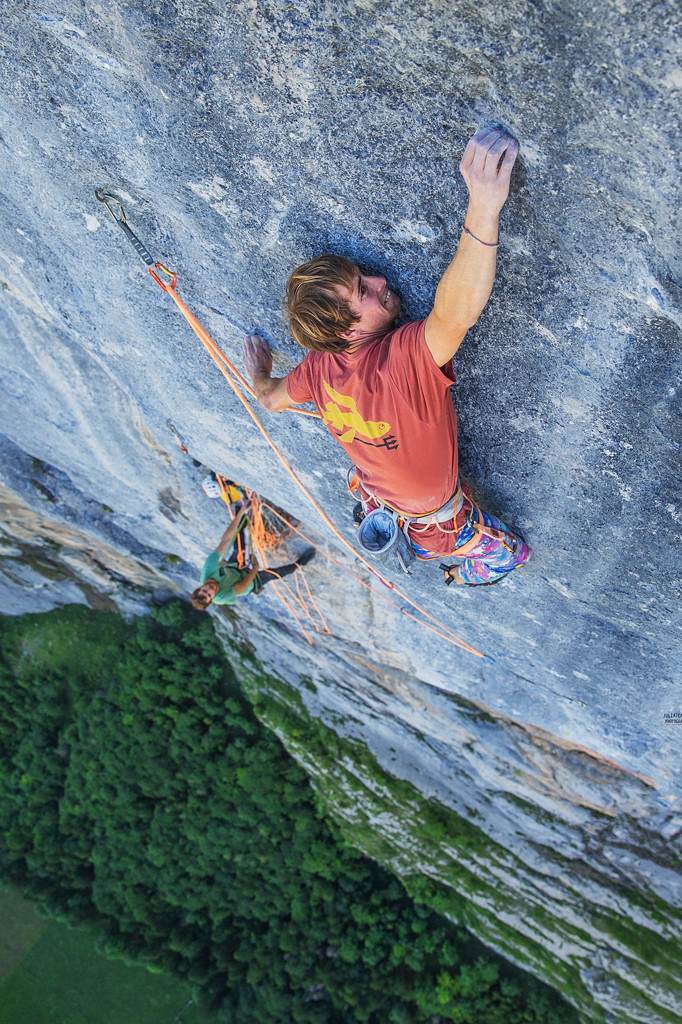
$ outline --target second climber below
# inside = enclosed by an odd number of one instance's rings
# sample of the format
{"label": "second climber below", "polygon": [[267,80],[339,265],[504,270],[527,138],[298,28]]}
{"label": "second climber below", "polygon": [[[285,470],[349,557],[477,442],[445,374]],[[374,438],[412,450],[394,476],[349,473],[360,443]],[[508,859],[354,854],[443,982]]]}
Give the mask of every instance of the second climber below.
{"label": "second climber below", "polygon": [[272,377],[272,354],[267,341],[253,334],[244,341],[245,364],[259,402],[271,412],[313,400],[330,432],[346,451],[355,468],[355,486],[367,510],[384,505],[405,517],[411,545],[419,559],[446,557],[457,561],[446,570],[451,580],[460,585],[488,585],[502,579],[529,559],[528,547],[505,524],[476,505],[470,495],[462,491],[458,474],[457,419],[450,389],[455,379],[451,363],[468,330],[477,322],[492,292],[499,239],[499,215],[509,193],[510,175],[518,153],[518,142],[500,128],[483,128],[469,140],[459,167],[469,192],[468,207],[456,253],[438,284],[432,309],[426,319],[393,328],[402,303],[383,277],[370,275],[342,256],[320,255],[294,271],[286,286],[286,314],[294,339],[309,352],[301,363],[284,378]]}
{"label": "second climber below", "polygon": [[314,548],[307,548],[296,561],[279,567],[260,569],[257,560],[253,557],[251,568],[240,568],[236,559],[229,553],[239,533],[248,523],[248,515],[240,509],[223,534],[215,549],[210,553],[204,564],[200,584],[193,592],[190,599],[194,608],[204,612],[210,604],[221,605],[233,605],[237,598],[245,596],[253,592],[258,594],[267,583],[279,580],[291,574],[311,561],[315,554]]}

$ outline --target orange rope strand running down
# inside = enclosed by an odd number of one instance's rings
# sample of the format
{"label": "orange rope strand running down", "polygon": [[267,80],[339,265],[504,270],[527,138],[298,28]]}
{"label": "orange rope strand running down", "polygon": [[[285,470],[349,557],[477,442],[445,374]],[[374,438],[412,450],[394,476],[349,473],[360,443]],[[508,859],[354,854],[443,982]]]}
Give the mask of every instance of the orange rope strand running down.
{"label": "orange rope strand running down", "polygon": [[[295,594],[289,584],[280,576],[271,588],[296,621],[302,633],[312,646],[313,641],[306,632],[300,620],[289,603],[277,588],[277,583],[281,583],[294,605],[298,606],[301,614],[307,618],[314,629],[319,634],[331,634],[327,624],[308,587],[308,592],[313,608],[317,612],[322,626],[318,625],[307,606],[305,598],[301,593],[298,578],[299,574],[295,573],[297,593]],[[268,570],[277,576],[277,569]]]}
{"label": "orange rope strand running down", "polygon": [[[172,298],[194,331],[206,347],[210,355],[256,425],[280,462],[329,528],[345,547],[385,584],[391,586],[361,554],[353,548],[337,529],[287,462],[258,418],[251,408],[231,374],[237,373],[230,362],[224,355],[210,336],[175,292],[175,279],[170,286],[163,283],[154,275],[158,283]],[[401,612],[454,645],[484,660],[487,656],[460,638],[446,626],[393,586],[394,593],[406,602],[423,616],[436,624],[444,632],[440,632],[396,605]]]}
{"label": "orange rope strand running down", "polygon": [[[324,616],[313,595],[307,580],[306,573],[295,573],[294,579],[301,604],[305,606],[308,601],[318,615],[323,627],[319,632],[329,635],[331,632]],[[306,591],[306,595],[301,594],[301,579]]]}
{"label": "orange rope strand running down", "polygon": [[[276,546],[279,538],[273,532],[269,531],[264,522],[258,497],[255,492],[250,492],[251,522],[250,532],[255,555],[260,565],[276,575],[277,571],[269,566],[268,552]],[[313,639],[307,632],[292,605],[284,596],[275,583],[271,586],[276,596],[296,622],[302,634],[309,644],[313,645]],[[315,624],[304,602],[298,599],[280,576],[279,580],[288,592],[294,604],[298,604],[301,614],[309,619],[315,628]]]}
{"label": "orange rope strand running down", "polygon": [[[288,525],[333,564],[370,591],[405,615],[446,641],[452,642],[451,638],[418,618],[390,599],[386,594],[372,586],[335,559],[300,530],[291,524]],[[266,508],[277,514],[276,510],[264,502]],[[443,624],[438,623],[442,629],[450,632]],[[401,594],[394,587],[393,593]]]}

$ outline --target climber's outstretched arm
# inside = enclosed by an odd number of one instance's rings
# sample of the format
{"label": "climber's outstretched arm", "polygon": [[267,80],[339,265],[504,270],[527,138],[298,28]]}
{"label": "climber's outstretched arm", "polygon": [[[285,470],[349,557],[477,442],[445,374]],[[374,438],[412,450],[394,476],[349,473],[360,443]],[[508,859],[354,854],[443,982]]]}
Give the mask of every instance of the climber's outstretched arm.
{"label": "climber's outstretched arm", "polygon": [[464,223],[469,235],[463,230],[456,254],[438,285],[433,308],[426,321],[425,330],[426,342],[438,366],[444,366],[457,351],[468,329],[476,323],[490,296],[495,276],[497,244],[499,240],[499,214],[508,196],[511,171],[518,153],[518,142],[501,129],[486,128],[477,132],[468,143],[460,164],[460,170],[469,191],[469,203]]}
{"label": "climber's outstretched arm", "polygon": [[243,517],[243,513],[239,510],[221,538],[215,549],[222,559],[227,554],[238,531],[239,525]]}
{"label": "climber's outstretched arm", "polygon": [[257,335],[250,335],[245,338],[243,346],[243,355],[245,368],[251,379],[256,396],[260,404],[269,411],[283,411],[293,404],[288,394],[286,383],[287,378],[275,378],[271,377],[272,367],[272,355],[270,347],[266,340]]}

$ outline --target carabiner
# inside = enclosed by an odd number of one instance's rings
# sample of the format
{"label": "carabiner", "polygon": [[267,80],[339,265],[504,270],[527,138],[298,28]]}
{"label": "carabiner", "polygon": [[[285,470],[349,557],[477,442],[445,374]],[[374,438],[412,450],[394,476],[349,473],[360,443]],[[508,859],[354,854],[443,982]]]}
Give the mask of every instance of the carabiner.
{"label": "carabiner", "polygon": [[163,290],[167,292],[176,290],[177,274],[169,270],[162,264],[157,262],[153,265],[171,278],[170,284],[166,284],[161,280],[149,265],[148,268],[150,274]]}
{"label": "carabiner", "polygon": [[[96,197],[105,207],[114,221],[122,225],[126,225],[126,219],[125,212],[122,206],[120,199],[103,188],[101,187],[95,189],[95,193]],[[118,212],[118,217],[114,212],[109,203],[115,204]]]}

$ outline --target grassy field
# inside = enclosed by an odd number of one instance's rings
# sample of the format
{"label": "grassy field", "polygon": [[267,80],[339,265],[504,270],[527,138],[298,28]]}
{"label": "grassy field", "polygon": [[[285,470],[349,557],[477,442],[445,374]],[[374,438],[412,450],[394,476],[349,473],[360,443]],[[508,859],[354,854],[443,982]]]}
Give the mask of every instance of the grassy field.
{"label": "grassy field", "polygon": [[26,952],[45,929],[48,923],[36,915],[32,905],[23,899],[16,890],[7,890],[0,893],[0,987]]}
{"label": "grassy field", "polygon": [[129,967],[119,961],[109,961],[94,950],[96,934],[87,928],[72,929],[56,922],[48,922],[36,916],[31,905],[12,889],[0,892],[0,1024],[174,1024],[217,1024],[216,1017],[204,1013],[194,1004],[186,1006],[191,997],[189,986],[170,976],[151,974],[143,968]]}

